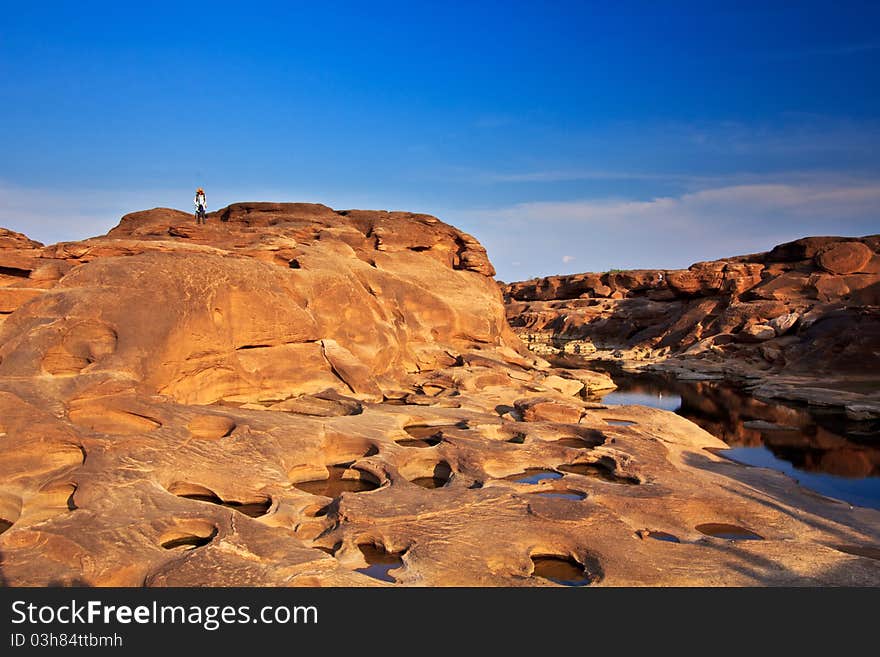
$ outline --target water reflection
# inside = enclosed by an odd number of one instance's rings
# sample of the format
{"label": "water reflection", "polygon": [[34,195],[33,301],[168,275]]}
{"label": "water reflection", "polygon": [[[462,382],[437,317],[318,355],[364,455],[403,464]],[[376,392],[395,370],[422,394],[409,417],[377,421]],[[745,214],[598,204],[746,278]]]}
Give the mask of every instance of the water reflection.
{"label": "water reflection", "polygon": [[682,402],[681,396],[661,390],[642,391],[638,390],[632,390],[626,391],[618,390],[602,396],[603,403],[610,405],[640,405],[653,407],[674,412],[680,409]]}
{"label": "water reflection", "polygon": [[603,397],[605,404],[641,404],[673,411],[689,419],[728,444],[732,448],[718,453],[743,464],[770,468],[789,475],[803,485],[824,495],[843,500],[855,505],[880,508],[880,422],[859,422],[847,419],[843,414],[787,404],[765,402],[754,398],[736,388],[722,383],[681,381],[657,375],[633,375],[610,371],[619,389]]}

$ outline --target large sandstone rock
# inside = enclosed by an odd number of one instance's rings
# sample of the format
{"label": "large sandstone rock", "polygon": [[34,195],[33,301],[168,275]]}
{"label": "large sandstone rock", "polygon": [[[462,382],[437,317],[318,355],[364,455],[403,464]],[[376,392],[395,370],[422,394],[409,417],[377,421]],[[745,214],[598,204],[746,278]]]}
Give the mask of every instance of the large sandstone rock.
{"label": "large sandstone rock", "polygon": [[[547,556],[566,563],[592,584],[631,585],[879,584],[880,567],[858,553],[878,541],[878,514],[817,498],[787,478],[725,462],[709,452],[724,443],[675,414],[633,406],[607,409],[570,394],[614,385],[607,376],[583,370],[562,371],[527,353],[505,322],[502,299],[485,252],[475,239],[425,214],[333,210],[321,205],[246,203],[210,214],[206,225],[195,225],[190,214],[164,208],[128,215],[105,237],[44,247],[15,234],[0,234],[0,289],[8,290],[0,337],[0,548],[2,583],[11,585],[164,586],[386,586],[364,572],[375,555],[397,561],[389,576],[400,585],[552,585],[538,567]],[[621,327],[649,343],[665,337],[650,324],[659,316],[687,340],[697,333],[680,312],[709,327],[723,310],[718,299],[671,299],[652,273],[584,278],[563,286],[589,309],[594,291],[621,296],[601,312],[626,303],[631,311],[624,320],[605,323],[608,333]],[[853,311],[840,308],[802,321],[820,351]],[[699,531],[707,521],[742,525],[764,537],[745,549]],[[701,291],[753,277],[749,267],[699,269]],[[650,539],[660,531],[677,536],[676,545]],[[756,314],[739,308],[728,320]],[[874,407],[852,405],[861,416]]]}
{"label": "large sandstone rock", "polygon": [[841,242],[829,245],[821,249],[816,256],[816,261],[819,266],[830,273],[841,275],[860,272],[871,260],[875,253],[862,242]]}

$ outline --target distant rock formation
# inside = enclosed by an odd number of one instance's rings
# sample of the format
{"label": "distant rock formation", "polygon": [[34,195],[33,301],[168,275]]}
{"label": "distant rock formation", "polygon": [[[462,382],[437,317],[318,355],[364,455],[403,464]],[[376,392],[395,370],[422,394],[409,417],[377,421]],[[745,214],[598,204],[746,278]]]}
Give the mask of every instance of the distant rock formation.
{"label": "distant rock formation", "polygon": [[[605,408],[593,394],[615,386],[608,376],[582,368],[558,369],[527,351],[509,327],[492,267],[478,240],[426,214],[336,210],[313,204],[239,203],[209,215],[205,226],[177,210],[157,209],[129,214],[105,237],[44,246],[7,230],[0,237],[0,585],[175,586],[554,585],[553,572],[582,584],[879,584],[880,565],[868,554],[880,535],[880,513],[820,498],[788,479],[730,463],[709,451],[725,444],[674,413],[639,407]],[[760,561],[711,533],[716,524],[741,526],[763,540]],[[859,253],[835,257],[833,267],[852,267]],[[681,544],[672,546],[652,538],[674,534]],[[376,579],[371,563],[387,564]]]}
{"label": "distant rock formation", "polygon": [[[667,369],[742,376],[765,381],[765,395],[796,396],[818,402],[852,406],[852,413],[880,413],[880,235],[859,238],[810,237],[779,245],[769,252],[695,264],[686,270],[638,270],[556,276],[509,284],[504,288],[509,322],[530,347],[546,356],[565,352],[590,358],[617,359],[631,366],[663,364]],[[827,390],[804,396],[795,389],[806,382]],[[870,393],[872,383],[875,394],[864,400],[862,393]],[[874,412],[864,407],[878,402]],[[846,390],[861,383],[863,390]]]}

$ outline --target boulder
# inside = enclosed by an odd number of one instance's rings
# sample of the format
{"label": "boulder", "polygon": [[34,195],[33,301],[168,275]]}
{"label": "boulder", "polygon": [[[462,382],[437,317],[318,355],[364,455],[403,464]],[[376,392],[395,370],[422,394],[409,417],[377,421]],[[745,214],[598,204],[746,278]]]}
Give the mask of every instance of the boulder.
{"label": "boulder", "polygon": [[873,251],[863,243],[854,241],[834,243],[822,248],[815,257],[818,265],[826,271],[832,274],[842,275],[855,273],[860,271],[866,267],[874,255]]}
{"label": "boulder", "polygon": [[774,338],[777,334],[773,327],[765,324],[753,324],[742,329],[737,336],[740,341],[747,342],[760,342]]}
{"label": "boulder", "polygon": [[777,336],[781,336],[788,332],[796,325],[800,318],[800,313],[786,313],[786,314],[778,316],[770,320],[768,323],[774,330]]}

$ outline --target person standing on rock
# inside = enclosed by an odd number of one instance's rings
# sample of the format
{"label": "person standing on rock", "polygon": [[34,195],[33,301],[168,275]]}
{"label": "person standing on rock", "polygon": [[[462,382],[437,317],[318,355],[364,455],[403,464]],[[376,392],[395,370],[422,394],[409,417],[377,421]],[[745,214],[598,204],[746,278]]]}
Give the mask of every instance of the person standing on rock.
{"label": "person standing on rock", "polygon": [[206,208],[207,210],[205,192],[200,186],[196,192],[194,203],[195,207],[195,215],[198,224],[205,224]]}

